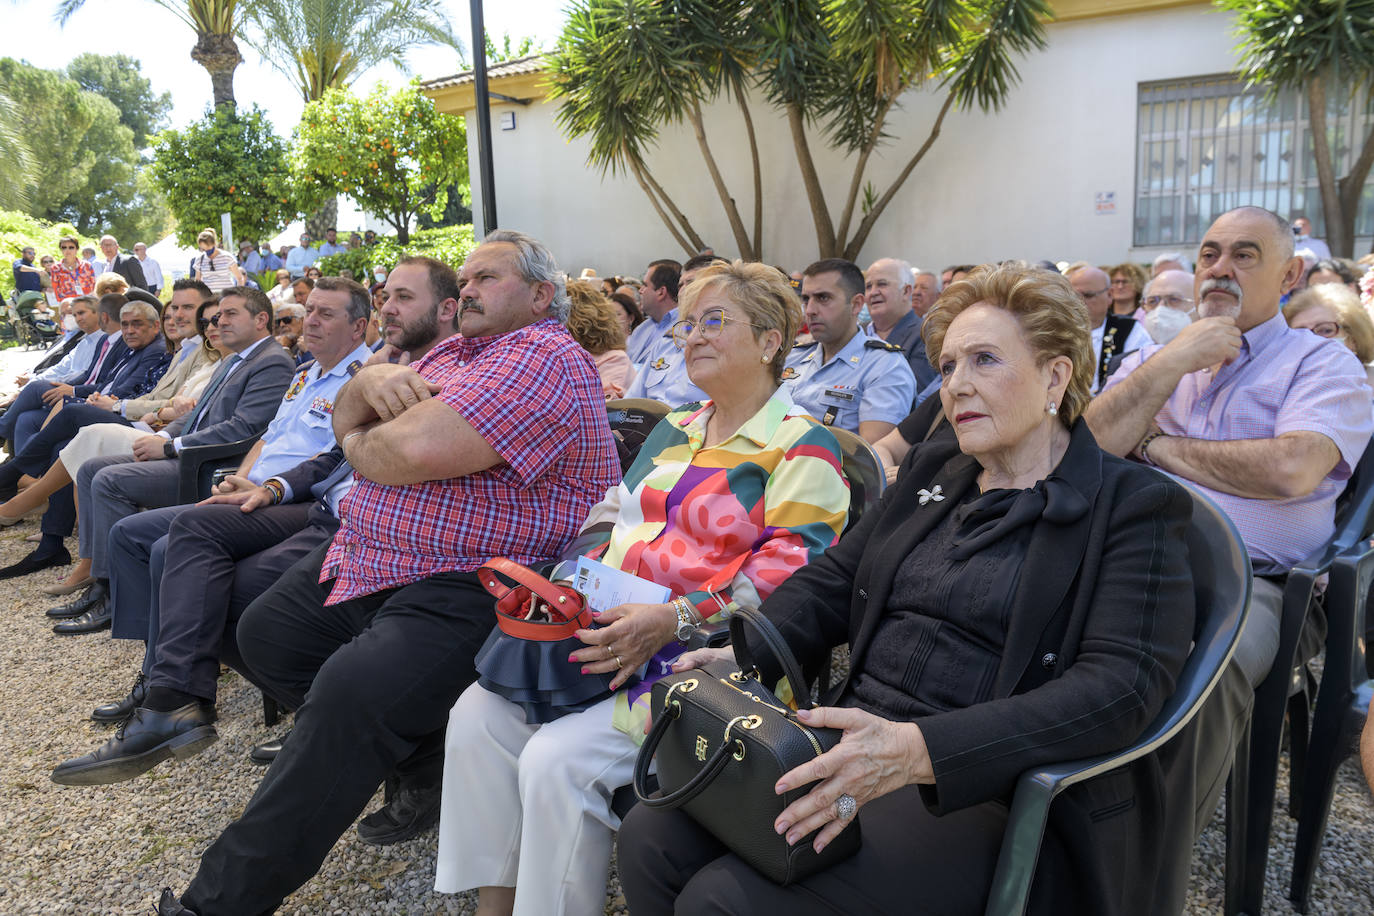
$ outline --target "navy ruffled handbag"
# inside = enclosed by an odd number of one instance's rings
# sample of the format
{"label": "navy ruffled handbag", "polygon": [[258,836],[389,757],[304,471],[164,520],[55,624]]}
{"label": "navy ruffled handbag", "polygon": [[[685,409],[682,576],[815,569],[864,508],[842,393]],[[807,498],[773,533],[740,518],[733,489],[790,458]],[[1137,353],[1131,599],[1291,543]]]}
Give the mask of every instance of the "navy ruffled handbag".
{"label": "navy ruffled handbag", "polygon": [[[496,625],[474,659],[480,686],[522,707],[528,724],[544,724],[569,713],[584,710],[613,694],[609,685],[615,674],[582,674],[580,664],[567,660],[570,653],[586,646],[573,635],[578,629],[591,629],[595,626],[584,596],[573,589],[552,583],[528,568],[504,558],[493,558],[476,571],[482,586],[496,598]],[[501,575],[515,583],[513,588],[501,582]]]}

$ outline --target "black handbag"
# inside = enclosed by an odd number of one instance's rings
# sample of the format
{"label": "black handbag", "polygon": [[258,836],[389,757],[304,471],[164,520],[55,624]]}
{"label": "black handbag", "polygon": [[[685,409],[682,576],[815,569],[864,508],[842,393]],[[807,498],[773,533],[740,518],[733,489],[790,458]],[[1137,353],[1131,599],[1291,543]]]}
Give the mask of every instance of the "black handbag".
{"label": "black handbag", "polygon": [[[772,825],[784,809],[811,789],[809,784],[777,796],[773,787],[782,775],[833,748],[842,738],[842,730],[806,726],[760,680],[742,625],[747,622],[760,636],[788,679],[799,708],[813,708],[809,689],[791,652],[772,623],[755,609],[738,608],[729,624],[738,670],[725,673],[698,669],[666,676],[653,684],[651,707],[654,720],[636,761],[633,784],[639,802],[652,809],[681,808],[744,861],[778,884],[792,883],[854,855],[861,843],[857,817],[817,855],[812,846],[814,832],[791,847]],[[657,757],[660,797],[649,797],[646,783],[651,759]]]}

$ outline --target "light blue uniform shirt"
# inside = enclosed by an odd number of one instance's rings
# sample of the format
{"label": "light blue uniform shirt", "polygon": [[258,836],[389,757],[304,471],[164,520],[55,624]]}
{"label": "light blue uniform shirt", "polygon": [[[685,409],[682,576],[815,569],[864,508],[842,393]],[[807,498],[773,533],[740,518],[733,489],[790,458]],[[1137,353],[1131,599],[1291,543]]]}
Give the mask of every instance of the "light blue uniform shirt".
{"label": "light blue uniform shirt", "polygon": [[260,484],[270,477],[284,472],[334,446],[332,419],[335,398],[339,390],[372,354],[365,344],[360,344],[328,372],[321,375],[318,362],[296,372],[275,416],[262,437],[263,447],[256,462],[249,471],[248,478],[255,484]]}
{"label": "light blue uniform shirt", "polygon": [[644,365],[662,355],[667,355],[676,350],[669,331],[678,318],[678,311],[674,307],[658,322],[646,316],[645,320],[633,330],[627,339],[626,348],[627,354],[638,370]]}
{"label": "light blue uniform shirt", "polygon": [[860,421],[882,421],[895,424],[910,414],[916,387],[915,378],[902,351],[889,349],[887,343],[858,332],[823,366],[820,343],[789,353],[783,381],[790,388],[794,401],[826,426],[835,426],[857,433]]}
{"label": "light blue uniform shirt", "polygon": [[106,336],[103,332],[97,330],[84,336],[62,360],[40,373],[32,377],[32,381],[52,381],[76,384],[84,381],[89,372],[91,364]]}
{"label": "light blue uniform shirt", "polygon": [[304,275],[305,268],[314,264],[318,256],[317,248],[309,248],[298,246],[291,249],[288,253],[285,265],[293,279],[298,279]]}
{"label": "light blue uniform shirt", "polygon": [[692,382],[686,370],[684,353],[673,346],[669,353],[655,357],[639,369],[633,383],[625,394],[625,398],[648,398],[660,401],[674,408],[697,401],[705,401],[709,397]]}

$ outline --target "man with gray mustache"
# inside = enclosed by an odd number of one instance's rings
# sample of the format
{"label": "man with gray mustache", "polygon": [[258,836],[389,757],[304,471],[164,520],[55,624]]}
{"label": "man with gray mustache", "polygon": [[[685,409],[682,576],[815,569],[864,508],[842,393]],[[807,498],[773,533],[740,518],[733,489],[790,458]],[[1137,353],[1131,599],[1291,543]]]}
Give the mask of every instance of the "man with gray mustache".
{"label": "man with gray mustache", "polygon": [[[1149,346],[1127,357],[1085,414],[1101,446],[1118,455],[1131,456],[1193,483],[1226,512],[1241,533],[1255,572],[1250,615],[1230,666],[1199,718],[1198,732],[1211,747],[1199,750],[1231,753],[1219,736],[1237,731],[1277,653],[1282,592],[1276,579],[1328,540],[1334,529],[1335,502],[1374,431],[1374,412],[1363,366],[1344,345],[1288,326],[1279,311],[1279,299],[1300,281],[1303,267],[1288,222],[1268,210],[1245,206],[1218,216],[1201,241],[1194,284],[1197,319],[1164,346]],[[1198,831],[1210,817],[1227,772],[1227,760],[1198,762]]]}

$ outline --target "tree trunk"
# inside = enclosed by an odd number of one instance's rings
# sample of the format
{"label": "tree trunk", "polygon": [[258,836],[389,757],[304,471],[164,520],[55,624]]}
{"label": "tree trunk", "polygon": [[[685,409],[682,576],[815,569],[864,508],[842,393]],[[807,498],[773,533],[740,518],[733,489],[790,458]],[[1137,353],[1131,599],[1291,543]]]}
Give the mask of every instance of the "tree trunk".
{"label": "tree trunk", "polygon": [[943,122],[954,101],[954,96],[952,92],[944,102],[927,138],[884,193],[861,221],[853,238],[844,242],[844,257],[850,260],[856,259],[878,219],[910,174],[923,158],[940,134]]}
{"label": "tree trunk", "polygon": [[630,169],[662,221],[676,240],[689,256],[693,253],[687,240],[666,212],[649,185],[643,173],[642,167],[636,162],[631,161]]}
{"label": "tree trunk", "polygon": [[211,77],[214,107],[226,105],[232,109],[236,105],[233,88],[233,76],[235,68],[243,61],[232,35],[223,34],[201,33],[191,52],[191,58],[205,68]]}
{"label": "tree trunk", "polygon": [[1333,255],[1348,258],[1353,247],[1353,239],[1345,228],[1348,223],[1353,228],[1353,212],[1347,224],[1338,190],[1327,132],[1325,71],[1308,80],[1307,91],[1309,126],[1313,141],[1314,162],[1317,171],[1324,218],[1326,240]]}
{"label": "tree trunk", "polygon": [[892,105],[893,99],[890,95],[881,107],[874,120],[872,128],[857,159],[851,178],[851,182],[837,233],[841,246],[845,243],[862,184],[862,178],[871,155],[881,137],[886,116]]}
{"label": "tree trunk", "polygon": [[761,166],[755,129],[743,86],[737,80],[734,85],[734,91],[744,120],[751,155],[754,201],[752,244],[755,258],[763,261],[762,231],[763,196],[761,180]]}
{"label": "tree trunk", "polygon": [[734,200],[729,193],[707,141],[699,105],[694,99],[691,109],[688,113],[688,119],[692,125],[700,149],[732,230],[740,257],[747,261],[757,260],[747,231],[740,216]]}
{"label": "tree trunk", "polygon": [[818,174],[806,140],[803,114],[799,105],[790,101],[785,107],[794,145],[794,149],[802,175],[804,186],[810,206],[817,238],[819,259],[837,256],[838,251],[834,230]]}
{"label": "tree trunk", "polygon": [[641,177],[641,183],[650,186],[663,205],[670,212],[687,239],[689,245],[683,245],[689,255],[698,253],[707,247],[702,239],[692,226],[686,217],[656,180],[645,164],[641,161],[636,160],[634,164],[638,167],[637,177]]}
{"label": "tree trunk", "polygon": [[327,229],[336,226],[338,208],[336,195],[331,195],[315,212],[308,216],[305,222],[305,231],[315,240],[323,240]]}
{"label": "tree trunk", "polygon": [[[1355,227],[1360,201],[1366,180],[1374,164],[1374,124],[1365,138],[1361,152],[1348,173],[1339,183],[1340,195],[1343,211],[1347,221],[1345,228],[1352,252],[1345,256],[1353,256],[1353,248],[1356,234]],[[1373,244],[1370,251],[1374,251]]]}

